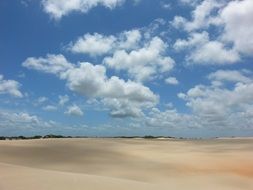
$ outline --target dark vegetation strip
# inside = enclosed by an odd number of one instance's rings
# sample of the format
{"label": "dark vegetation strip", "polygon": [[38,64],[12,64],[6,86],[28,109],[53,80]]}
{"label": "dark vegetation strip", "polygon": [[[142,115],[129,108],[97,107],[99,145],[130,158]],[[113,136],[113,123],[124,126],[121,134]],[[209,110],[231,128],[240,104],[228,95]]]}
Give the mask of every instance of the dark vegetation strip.
{"label": "dark vegetation strip", "polygon": [[[60,135],[48,134],[50,135],[41,136],[39,135],[27,137],[28,136],[13,136],[9,137],[5,136],[0,136],[0,140],[21,140],[38,139],[42,139],[59,138],[91,138],[93,137],[81,136],[66,136]],[[144,136],[124,136],[108,137],[101,137],[104,138],[123,138],[127,139],[140,138],[149,139],[166,138],[174,138],[176,137],[164,136],[155,136],[148,135]]]}

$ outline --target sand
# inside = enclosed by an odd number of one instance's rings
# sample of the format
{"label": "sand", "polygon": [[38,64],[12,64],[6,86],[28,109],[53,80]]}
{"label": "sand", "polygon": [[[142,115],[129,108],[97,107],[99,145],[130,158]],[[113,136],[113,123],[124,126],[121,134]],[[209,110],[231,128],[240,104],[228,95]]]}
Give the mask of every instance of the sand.
{"label": "sand", "polygon": [[222,139],[204,140],[190,140],[156,139],[152,140],[136,139],[104,139],[56,139],[0,141],[0,190],[93,190],[166,190],[170,189],[183,190],[195,190],[199,189],[212,190],[253,190],[253,139],[249,138]]}

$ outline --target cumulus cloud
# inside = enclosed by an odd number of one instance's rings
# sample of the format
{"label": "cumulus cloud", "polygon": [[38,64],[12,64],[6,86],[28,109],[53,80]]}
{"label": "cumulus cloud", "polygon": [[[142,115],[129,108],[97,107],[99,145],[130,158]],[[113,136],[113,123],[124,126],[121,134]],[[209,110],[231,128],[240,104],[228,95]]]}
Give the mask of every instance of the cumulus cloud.
{"label": "cumulus cloud", "polygon": [[187,58],[188,61],[192,61],[195,63],[202,64],[200,63],[207,64],[221,64],[234,63],[239,61],[241,59],[240,58],[237,52],[233,50],[225,48],[223,44],[217,41],[210,41],[202,46],[202,50],[201,47],[195,49],[195,51],[190,55]]}
{"label": "cumulus cloud", "polygon": [[208,78],[211,80],[220,81],[237,82],[248,83],[252,82],[252,79],[250,77],[243,75],[245,74],[240,71],[234,70],[219,70],[210,74],[209,74]]}
{"label": "cumulus cloud", "polygon": [[253,37],[252,39],[253,33],[253,1],[251,0],[244,0],[240,1],[236,0],[238,1],[230,1],[226,7],[222,10],[221,14],[221,18],[224,23],[225,27],[225,30],[223,35],[222,35],[224,40],[228,41],[233,43],[238,52],[251,56],[252,56],[253,50]]}
{"label": "cumulus cloud", "polygon": [[125,70],[129,73],[130,77],[138,81],[143,81],[150,80],[158,74],[161,74],[169,71],[173,68],[174,64],[174,60],[170,57],[165,55],[167,44],[162,41],[159,37],[154,37],[149,41],[145,43],[144,47],[127,52],[126,50],[119,50],[115,51],[112,57],[106,57],[104,60],[104,64],[108,66],[117,70]]}
{"label": "cumulus cloud", "polygon": [[46,127],[50,127],[54,126],[54,122],[51,121],[47,122],[42,120],[42,119],[35,115],[32,115],[26,112],[19,112],[19,113],[7,111],[5,110],[0,110],[0,121],[1,119],[0,127],[11,128],[29,128]]}
{"label": "cumulus cloud", "polygon": [[69,49],[74,53],[80,53],[89,54],[92,56],[102,55],[109,52],[112,48],[116,39],[114,36],[106,36],[96,33],[92,34],[94,35],[88,34],[86,34],[82,37],[77,40],[74,44],[70,44],[70,45]]}
{"label": "cumulus cloud", "polygon": [[163,9],[171,9],[172,7],[172,5],[170,3],[162,2],[160,4]]}
{"label": "cumulus cloud", "polygon": [[186,59],[189,63],[204,64],[225,64],[238,62],[240,60],[240,56],[236,50],[229,48],[225,47],[225,46],[222,42],[214,40],[210,40],[209,35],[206,31],[201,33],[191,33],[187,40],[178,39],[174,44],[174,48],[178,51],[184,50],[188,50],[188,56],[187,54]]}
{"label": "cumulus cloud", "polygon": [[45,104],[48,100],[48,98],[43,96],[38,98],[33,102],[34,107],[35,106],[39,106]]}
{"label": "cumulus cloud", "polygon": [[37,99],[37,103],[41,104],[47,101],[49,99],[46,97],[40,97]]}
{"label": "cumulus cloud", "polygon": [[164,111],[160,111],[159,109],[155,108],[153,108],[151,112],[149,112],[147,116],[145,116],[144,120],[144,124],[147,126],[156,128],[157,129],[161,128],[170,129],[174,128],[175,129],[179,130],[180,129],[193,128],[197,128],[200,126],[196,125],[195,116],[188,114],[184,114],[180,113],[175,109],[168,109]]}
{"label": "cumulus cloud", "polygon": [[[233,82],[233,87],[230,89],[224,86],[210,85],[198,85],[190,89],[185,94],[181,93],[177,95],[188,103],[186,105],[190,107],[197,116],[210,123],[215,123],[221,125],[230,125],[234,127],[237,125],[240,127],[250,127],[249,123],[252,125],[253,120],[247,117],[251,112],[253,104],[253,95],[252,97],[253,89],[253,85],[252,78],[250,79],[242,74],[235,73],[232,71],[218,71],[209,75],[211,80],[213,79],[222,81],[227,80]],[[235,74],[234,77],[228,77],[227,73],[231,74]]]}
{"label": "cumulus cloud", "polygon": [[141,31],[137,29],[132,29],[134,30],[125,31],[119,34],[118,40],[116,44],[116,49],[122,49],[129,50],[134,49],[138,47],[139,47],[139,43],[141,42],[142,36]]}
{"label": "cumulus cloud", "polygon": [[128,99],[104,98],[106,99],[103,99],[102,103],[111,109],[110,115],[113,117],[123,118],[126,117],[140,117],[144,115],[141,108],[149,108],[153,106],[154,105],[147,102],[146,104],[141,102],[128,100]]}
{"label": "cumulus cloud", "polygon": [[179,0],[180,3],[184,5],[189,5],[193,6],[197,4],[197,2],[198,4],[200,0]]}
{"label": "cumulus cloud", "polygon": [[20,113],[18,114],[14,114],[14,115],[13,119],[14,117],[16,121],[28,123],[39,123],[39,121],[38,117],[33,115],[29,115],[28,113]]}
{"label": "cumulus cloud", "polygon": [[[168,45],[161,38],[157,36],[152,37],[152,31],[148,31],[148,29],[132,29],[134,30],[124,31],[116,35],[111,35],[107,36],[100,34],[95,33],[91,35],[92,34],[86,34],[82,37],[81,37],[76,41],[69,44],[67,49],[74,53],[80,53],[87,54],[91,56],[103,56],[103,63],[107,66],[113,69],[120,71],[126,71],[131,78],[139,82],[143,82],[154,78],[164,73],[169,71],[173,68],[174,64],[174,60],[166,54]],[[138,72],[141,70],[143,72]]]}
{"label": "cumulus cloud", "polygon": [[[98,98],[107,101],[105,102],[116,100],[121,104],[126,106],[115,107],[111,107],[112,115],[116,116],[118,114],[113,114],[113,112],[118,111],[117,108],[126,109],[125,113],[128,115],[132,115],[128,111],[139,110],[140,113],[142,109],[147,107],[154,106],[158,100],[158,96],[153,93],[149,88],[142,85],[142,84],[131,81],[132,80],[125,81],[115,76],[108,78],[106,75],[106,68],[102,65],[94,65],[90,63],[84,62],[77,65],[67,63],[69,70],[61,69],[60,68],[61,72],[50,72],[57,75],[60,79],[65,80],[69,89],[82,95],[89,98]],[[48,73],[47,66],[51,64],[53,68],[55,63],[57,66],[59,62],[51,62],[50,57],[45,58],[28,58],[27,60],[33,59],[37,67],[33,67],[33,69]],[[128,101],[129,105],[123,104],[123,103]],[[27,66],[26,61],[22,65]],[[53,57],[58,57],[57,55],[53,55]],[[132,106],[132,109],[129,109],[129,106]],[[64,61],[67,59],[63,59]]]}
{"label": "cumulus cloud", "polygon": [[[213,129],[217,130],[232,129],[238,129],[243,130],[252,129],[253,123],[253,79],[252,75],[248,76],[250,74],[243,71],[223,70],[219,70],[213,73],[210,73],[209,77],[210,81],[210,85],[202,85],[204,84],[197,85],[190,89],[185,93],[179,93],[178,97],[182,99],[190,109],[191,113],[180,113],[174,107],[170,107],[163,111],[156,108],[153,108],[148,114],[143,117],[142,124],[148,126],[155,128],[172,129]],[[213,85],[214,80],[220,82],[229,81],[233,87],[229,87],[225,85]],[[228,76],[233,75],[235,76]]]}
{"label": "cumulus cloud", "polygon": [[71,105],[73,106],[69,106],[67,111],[64,113],[66,114],[74,116],[83,116],[83,111],[76,105]]}
{"label": "cumulus cloud", "polygon": [[166,84],[177,85],[179,84],[179,81],[174,77],[170,77],[166,79],[165,78],[165,82]]}
{"label": "cumulus cloud", "polygon": [[[138,117],[142,115],[144,110],[152,107],[157,104],[159,97],[152,92],[148,87],[144,86],[141,82],[153,79],[171,70],[174,66],[174,60],[166,55],[167,45],[159,36],[152,37],[153,34],[148,36],[144,34],[142,29],[132,29],[134,30],[124,31],[114,36],[113,35],[107,36],[100,34],[86,34],[75,41],[70,43],[67,48],[72,52],[87,54],[91,56],[102,56],[103,65],[96,65],[85,62],[81,62],[75,65],[67,61],[63,55],[55,55],[49,54],[45,57],[30,57],[25,60],[22,65],[27,68],[47,73],[55,74],[56,76],[65,81],[69,89],[88,98],[92,98],[99,99],[104,105],[110,109],[111,116],[116,117]],[[116,76],[107,77],[105,65],[113,69],[120,71],[126,71],[132,80],[123,80]],[[120,54],[124,54],[123,58]]]}
{"label": "cumulus cloud", "polygon": [[190,20],[184,17],[179,16],[175,16],[173,21],[171,23],[175,28],[184,30],[190,34],[188,40],[178,40],[175,45],[188,45],[189,48],[192,44],[197,32],[200,35],[206,33],[204,30],[209,30],[213,25],[217,33],[213,38],[215,38],[203,44],[202,41],[196,41],[196,49],[187,56],[188,60],[199,63],[208,62],[212,64],[233,63],[237,62],[244,56],[252,56],[253,48],[253,43],[252,39],[253,31],[253,22],[251,18],[253,17],[253,3],[251,0],[231,1],[204,0],[199,4],[194,4],[195,9],[192,12],[192,19]]}
{"label": "cumulus cloud", "polygon": [[56,111],[57,109],[57,107],[52,105],[46,105],[48,106],[44,106],[42,109],[46,111]]}
{"label": "cumulus cloud", "polygon": [[69,96],[67,95],[61,96],[60,94],[59,99],[59,103],[57,103],[61,106],[65,105],[69,100]]}
{"label": "cumulus cloud", "polygon": [[60,54],[58,55],[47,54],[46,58],[39,57],[39,58],[30,57],[25,60],[26,61],[22,63],[22,66],[26,67],[26,68],[35,70],[42,71],[46,73],[55,74],[59,74],[66,71],[67,70],[72,68],[73,66],[68,62],[64,56]]}
{"label": "cumulus cloud", "polygon": [[[104,99],[107,106],[109,101],[116,101],[120,104],[125,106],[116,107],[108,106],[113,110],[111,111],[115,113],[115,110],[120,111],[116,108],[125,109],[124,113],[125,112],[138,109],[140,113],[142,108],[144,108],[148,105],[155,105],[158,99],[156,95],[154,95],[150,89],[138,83],[131,81],[125,81],[115,76],[108,78],[106,75],[106,67],[99,65],[93,65],[89,63],[80,63],[79,67],[67,71],[63,76],[67,81],[67,86],[72,90],[78,93],[87,97],[100,98]],[[128,101],[129,105],[122,103]],[[127,113],[127,115],[136,115],[131,113]],[[132,105],[132,109],[127,108]],[[111,114],[115,116],[118,114]]]}
{"label": "cumulus cloud", "polygon": [[0,75],[0,94],[8,94],[14,97],[21,98],[23,97],[23,95],[19,89],[20,89],[21,85],[20,83],[14,80],[5,80],[3,75]]}
{"label": "cumulus cloud", "polygon": [[44,11],[50,15],[50,16],[56,20],[58,20],[62,18],[64,16],[69,14],[73,12],[77,12],[86,13],[93,8],[97,6],[103,6],[110,9],[114,9],[115,7],[119,6],[124,3],[124,0],[67,0],[69,1],[61,0],[42,0],[42,5],[44,9]]}
{"label": "cumulus cloud", "polygon": [[187,31],[192,31],[200,29],[207,28],[211,25],[219,25],[221,22],[220,18],[216,16],[219,9],[220,8],[224,5],[224,1],[210,0],[205,0],[195,7],[195,8],[192,12],[192,20],[188,20],[183,17],[179,16],[175,16],[174,20],[170,23],[175,27],[178,28],[182,28]]}
{"label": "cumulus cloud", "polygon": [[106,36],[101,34],[96,33],[92,34],[86,34],[82,37],[79,37],[77,41],[73,42],[71,42],[68,46],[68,50],[69,50],[74,53],[78,53],[87,54],[91,56],[100,56],[105,54],[109,54],[117,50],[124,49],[126,50],[133,49],[139,46],[139,42],[140,42],[142,36],[140,31],[136,29],[132,29],[134,30],[125,31],[115,36],[113,35]]}

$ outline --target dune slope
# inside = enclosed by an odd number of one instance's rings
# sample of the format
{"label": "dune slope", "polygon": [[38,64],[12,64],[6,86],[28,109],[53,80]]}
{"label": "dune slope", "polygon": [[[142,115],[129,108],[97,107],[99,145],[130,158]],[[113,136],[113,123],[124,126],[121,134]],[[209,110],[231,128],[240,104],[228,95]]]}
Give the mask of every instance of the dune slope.
{"label": "dune slope", "polygon": [[224,139],[193,141],[180,140],[154,140],[132,139],[49,139],[45,140],[7,141],[0,141],[0,190],[28,190],[36,189],[41,190],[90,189],[98,190],[107,189],[113,190],[114,189],[148,189],[167,189],[169,188],[183,190],[195,189],[248,190],[253,189],[253,139]]}

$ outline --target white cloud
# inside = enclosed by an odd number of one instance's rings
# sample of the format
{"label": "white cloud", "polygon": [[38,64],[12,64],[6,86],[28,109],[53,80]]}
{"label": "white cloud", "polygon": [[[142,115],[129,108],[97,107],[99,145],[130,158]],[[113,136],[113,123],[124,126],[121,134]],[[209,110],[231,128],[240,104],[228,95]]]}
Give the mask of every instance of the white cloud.
{"label": "white cloud", "polygon": [[[190,21],[180,16],[175,16],[174,20],[170,23],[175,27],[178,28],[182,28],[187,31],[192,31],[200,29],[207,28],[211,25],[219,25],[221,22],[220,18],[216,16],[216,15],[219,10],[224,4],[224,2],[223,1],[211,0],[203,0],[192,12],[192,20]],[[216,11],[216,14],[213,13]]]}
{"label": "white cloud", "polygon": [[125,31],[119,34],[119,35],[115,50],[116,49],[122,49],[129,50],[133,49],[138,48],[140,42],[142,37],[140,30],[136,29],[132,29],[134,30]]}
{"label": "white cloud", "polygon": [[46,97],[39,97],[37,101],[40,105],[41,104],[47,101],[49,99]]}
{"label": "white cloud", "polygon": [[83,116],[83,111],[76,105],[71,105],[73,106],[69,106],[67,111],[64,113],[66,114],[74,116]]}
{"label": "white cloud", "polygon": [[163,9],[171,9],[172,7],[172,5],[170,3],[162,2],[160,4]]}
{"label": "white cloud", "polygon": [[100,34],[94,33],[93,35],[89,34],[85,34],[84,36],[79,38],[75,43],[70,45],[69,49],[74,53],[80,53],[89,54],[92,56],[102,55],[108,53],[113,47],[114,43],[116,39],[114,36],[104,36]]}
{"label": "white cloud", "polygon": [[[117,101],[119,105],[120,104],[125,106],[114,107],[108,106],[112,109],[111,115],[115,116],[118,114],[112,114],[118,112],[129,112],[129,110],[136,110],[138,109],[141,113],[141,108],[145,108],[148,105],[152,106],[156,104],[157,100],[157,96],[152,93],[150,89],[138,83],[131,81],[125,81],[115,76],[110,77],[112,78],[107,78],[106,74],[106,70],[104,66],[98,65],[93,65],[89,63],[80,63],[79,67],[70,70],[65,73],[64,77],[67,81],[68,87],[72,90],[87,97],[99,98],[104,99],[105,105],[112,105],[107,102]],[[127,116],[131,115],[131,113],[127,113]],[[122,102],[128,102],[128,105]],[[132,109],[129,109],[129,106],[132,106]],[[118,108],[122,109],[117,111],[117,107]]]}
{"label": "white cloud", "polygon": [[86,13],[91,9],[97,6],[103,6],[110,9],[114,9],[116,7],[124,3],[124,0],[71,0],[65,1],[67,0],[42,0],[42,4],[45,12],[49,14],[50,16],[56,20],[58,20],[62,18],[62,17],[71,13],[72,12],[77,12]]}
{"label": "white cloud", "polygon": [[125,99],[109,98],[104,98],[102,101],[103,104],[111,110],[110,115],[113,117],[117,117],[121,118],[126,117],[139,117],[144,116],[143,109],[147,109],[151,108],[156,104],[153,102],[133,101],[129,99]]}
{"label": "white cloud", "polygon": [[[174,109],[168,109],[164,111],[157,110],[157,111],[145,117],[141,124],[142,126],[146,126],[154,128],[155,130],[162,129],[174,129],[178,131],[183,129],[184,130],[192,130],[196,129],[200,131],[203,130],[206,132],[211,129],[211,130],[222,131],[226,130],[227,133],[229,133],[229,130],[236,129],[236,130],[240,129],[241,131],[245,130],[252,129],[253,121],[252,117],[253,115],[252,106],[243,112],[232,112],[226,115],[227,116],[221,115],[219,118],[217,114],[216,117],[208,115],[188,114],[180,113]],[[209,135],[207,132],[203,135]],[[219,136],[219,131],[218,134]]]}
{"label": "white cloud", "polygon": [[213,41],[209,39],[209,36],[207,32],[203,32],[201,33],[191,33],[188,39],[186,40],[179,39],[175,42],[174,47],[177,51],[183,50],[185,49],[189,50],[189,55],[186,56],[186,60],[193,63],[200,64],[225,64],[238,62],[240,60],[240,56],[236,50],[230,48],[226,48],[224,44],[222,42],[218,41]]}
{"label": "white cloud", "polygon": [[220,81],[237,82],[248,83],[253,82],[251,81],[253,80],[248,77],[244,75],[243,74],[242,72],[235,70],[219,70],[213,73],[209,74],[208,78],[211,80]]}
{"label": "white cloud", "polygon": [[179,81],[174,77],[170,77],[166,79],[165,78],[165,83],[173,85],[178,85],[179,83]]}
{"label": "white cloud", "polygon": [[197,4],[197,2],[198,4],[200,0],[180,0],[178,1],[184,5],[189,5],[193,6]]}
{"label": "white cloud", "polygon": [[162,128],[169,129],[173,128],[178,130],[180,129],[193,128],[197,128],[198,126],[196,125],[194,116],[185,114],[178,113],[178,111],[174,109],[168,109],[164,111],[160,111],[159,109],[155,108],[145,117],[144,121],[144,125],[151,127],[158,128]]}
{"label": "white cloud", "polygon": [[26,112],[19,112],[19,113],[7,111],[5,110],[0,110],[0,121],[1,119],[0,127],[9,128],[28,128],[28,129],[32,128],[36,128],[40,127],[42,128],[49,127],[53,127],[55,123],[52,121],[47,122],[42,120],[42,119],[35,115],[32,115]]}
{"label": "white cloud", "polygon": [[[156,99],[149,89],[138,83],[130,81],[125,81],[115,76],[108,78],[105,74],[106,70],[104,66],[98,65],[93,65],[89,63],[80,63],[79,67],[67,71],[63,76],[68,82],[67,84],[70,89],[80,93],[86,96],[95,97],[99,97],[122,98],[129,98],[136,101],[144,99],[150,100],[152,101]],[[139,89],[138,92],[135,90]]]}
{"label": "white cloud", "polygon": [[224,81],[225,80],[234,81],[232,89],[230,89],[224,86],[209,85],[198,85],[190,89],[186,94],[180,93],[178,96],[187,102],[186,106],[188,106],[192,109],[194,114],[202,119],[208,123],[208,125],[215,124],[224,125],[234,127],[242,128],[247,127],[253,127],[248,124],[253,124],[253,120],[247,117],[251,112],[253,105],[253,83],[247,80],[247,83],[241,83],[240,79],[244,81],[246,77],[242,78],[242,74],[234,77],[229,77],[222,72],[218,72],[215,74],[211,74],[210,77],[212,79]]}
{"label": "white cloud", "polygon": [[21,113],[17,114],[14,114],[13,116],[16,120],[17,121],[27,123],[39,123],[39,121],[38,117],[33,115],[29,115],[28,113]]}
{"label": "white cloud", "polygon": [[38,106],[42,105],[48,101],[48,98],[46,97],[42,97],[44,96],[37,98],[33,103],[34,106]]}
{"label": "white cloud", "polygon": [[65,79],[67,82],[67,86],[72,90],[81,94],[85,96],[92,97],[100,96],[104,91],[104,88],[100,88],[105,84],[106,78],[105,74],[106,70],[103,66],[97,65],[93,65],[89,63],[80,63],[79,66],[78,66],[63,73],[62,74],[62,79]]}
{"label": "white cloud", "polygon": [[160,18],[153,20],[150,24],[142,28],[143,34],[144,39],[149,40],[154,37],[164,37],[170,32],[167,30],[168,25],[166,24],[168,24],[166,20],[161,18]]}
{"label": "white cloud", "polygon": [[[68,88],[71,90],[89,98],[97,98],[108,101],[113,101],[115,100],[119,102],[123,105],[125,105],[124,109],[131,110],[128,108],[130,104],[133,110],[138,109],[141,113],[141,110],[156,104],[158,100],[158,96],[157,96],[148,88],[139,83],[134,82],[129,80],[125,81],[115,76],[108,78],[106,75],[106,68],[101,65],[94,65],[90,63],[79,63],[79,65],[74,65],[70,63],[67,63],[69,69],[65,70],[60,69],[63,72],[50,72],[57,75],[61,80],[66,80]],[[58,62],[51,62],[45,58],[32,58],[38,67],[33,67],[33,69],[48,73],[48,70],[43,67],[43,63],[47,63],[46,68],[51,64],[53,68],[55,63],[58,65]],[[127,108],[126,105],[121,102],[128,102],[129,104]],[[111,111],[115,113],[116,106]],[[122,105],[119,109],[123,109]],[[54,57],[58,57],[55,54]],[[111,115],[117,115],[113,114]]]}
{"label": "white cloud", "polygon": [[[253,41],[252,37],[253,33],[253,2],[250,0],[243,0],[239,1],[237,0],[231,1],[203,0],[200,5],[195,4],[195,8],[192,12],[192,20],[189,20],[183,17],[179,16],[175,16],[173,21],[170,23],[176,28],[183,28],[184,30],[189,32],[191,38],[197,31],[203,34],[203,30],[207,30],[211,26],[215,26],[215,30],[218,30],[214,40],[209,40],[209,42],[196,49],[188,59],[192,61],[199,62],[205,61],[204,57],[206,57],[208,61],[212,62],[214,59],[217,64],[225,63],[226,62],[231,63],[238,62],[241,56],[252,56],[253,48]],[[197,44],[198,46],[202,44]]]}
{"label": "white cloud", "polygon": [[[219,71],[209,74],[211,85],[197,85],[186,92],[188,93],[179,93],[178,97],[185,101],[187,106],[191,109],[191,113],[180,113],[173,107],[161,112],[159,109],[155,108],[144,117],[142,125],[151,126],[149,127],[158,128],[169,129],[173,128],[177,130],[184,129],[212,129],[217,130],[238,129],[242,130],[252,129],[253,125],[253,82],[252,77],[245,76],[245,72],[243,71],[239,72],[218,70]],[[213,80],[224,81],[230,81],[232,86],[227,86],[223,85],[219,86],[213,85]],[[229,78],[228,74],[235,75],[230,77]]]}
{"label": "white cloud", "polygon": [[112,57],[106,57],[104,60],[104,64],[108,66],[117,70],[125,70],[129,73],[130,77],[138,81],[143,81],[150,80],[158,74],[161,74],[169,71],[173,68],[174,64],[174,60],[169,57],[164,55],[166,51],[167,44],[162,41],[159,37],[153,37],[150,41],[146,42],[143,48],[136,49],[129,52],[122,50],[115,51]]}
{"label": "white cloud", "polygon": [[203,32],[201,33],[191,33],[187,40],[184,40],[180,39],[176,40],[175,45],[174,43],[174,48],[177,50],[181,50],[189,47],[202,46],[207,43],[209,42],[209,34],[207,32]]}
{"label": "white cloud", "polygon": [[223,44],[217,41],[209,41],[209,42],[200,47],[199,47],[187,58],[189,61],[193,61],[194,63],[205,64],[225,64],[238,62],[240,59],[240,57],[238,53],[232,49],[229,49],[225,48]]}
{"label": "white cloud", "polygon": [[[122,70],[127,72],[131,78],[139,82],[147,81],[159,76],[159,75],[169,71],[173,68],[174,64],[174,60],[170,57],[166,55],[167,45],[161,38],[156,36],[152,38],[151,32],[146,29],[132,29],[134,30],[125,31],[118,34],[114,36],[106,36],[96,33],[92,35],[90,34],[86,34],[75,42],[71,42],[68,47],[69,50],[75,53],[81,53],[88,54],[91,56],[104,56],[103,63],[107,66],[114,69],[119,71]],[[149,34],[149,36],[146,35],[147,31]],[[141,70],[143,72],[138,72]]]}
{"label": "white cloud", "polygon": [[69,96],[66,95],[62,96],[60,94],[59,99],[59,105],[62,106],[66,104],[69,100]]}
{"label": "white cloud", "polygon": [[236,49],[240,52],[247,55],[252,56],[253,52],[253,37],[252,39],[253,33],[253,1],[251,0],[244,0],[238,1],[230,1],[226,7],[222,10],[221,14],[221,18],[223,21],[225,25],[225,31],[223,35],[223,39],[234,43]]}
{"label": "white cloud", "polygon": [[19,89],[21,86],[22,85],[18,82],[14,80],[5,80],[3,76],[4,75],[0,75],[0,94],[8,94],[14,97],[21,98],[23,97],[23,95]]}
{"label": "white cloud", "polygon": [[109,54],[116,50],[124,49],[127,50],[132,49],[138,47],[142,36],[140,31],[136,29],[133,30],[125,31],[115,36],[111,35],[107,36],[100,34],[96,33],[92,34],[86,34],[82,37],[80,37],[77,41],[69,43],[68,48],[69,50],[74,53],[79,53],[88,54],[91,56],[101,56],[107,54]]}
{"label": "white cloud", "polygon": [[42,109],[46,111],[56,111],[57,109],[57,107],[52,105],[46,105],[48,106],[44,106]]}
{"label": "white cloud", "polygon": [[39,57],[39,58],[30,57],[25,60],[22,64],[22,66],[26,67],[26,68],[35,70],[42,71],[46,73],[57,74],[59,74],[66,71],[67,70],[72,68],[72,65],[68,62],[64,56],[60,54],[58,55],[47,54],[46,58]]}
{"label": "white cloud", "polygon": [[[116,35],[111,35],[107,36],[100,34],[94,33],[93,35],[87,34],[80,38],[76,41],[69,44],[67,49],[75,53],[82,53],[87,54],[91,56],[103,56],[103,63],[107,66],[118,71],[126,71],[130,78],[135,80],[139,82],[143,82],[155,78],[164,73],[169,71],[173,68],[174,64],[174,60],[170,57],[166,55],[168,46],[160,37],[156,36],[152,37],[155,29],[154,27],[159,27],[156,25],[160,25],[163,20],[156,20],[155,26],[151,26],[147,28],[128,30],[130,31],[124,31]],[[141,70],[143,72],[138,72]]]}
{"label": "white cloud", "polygon": [[171,25],[177,29],[184,28],[186,23],[187,23],[187,20],[183,17],[179,16],[175,16],[173,20],[172,22],[171,20]]}

